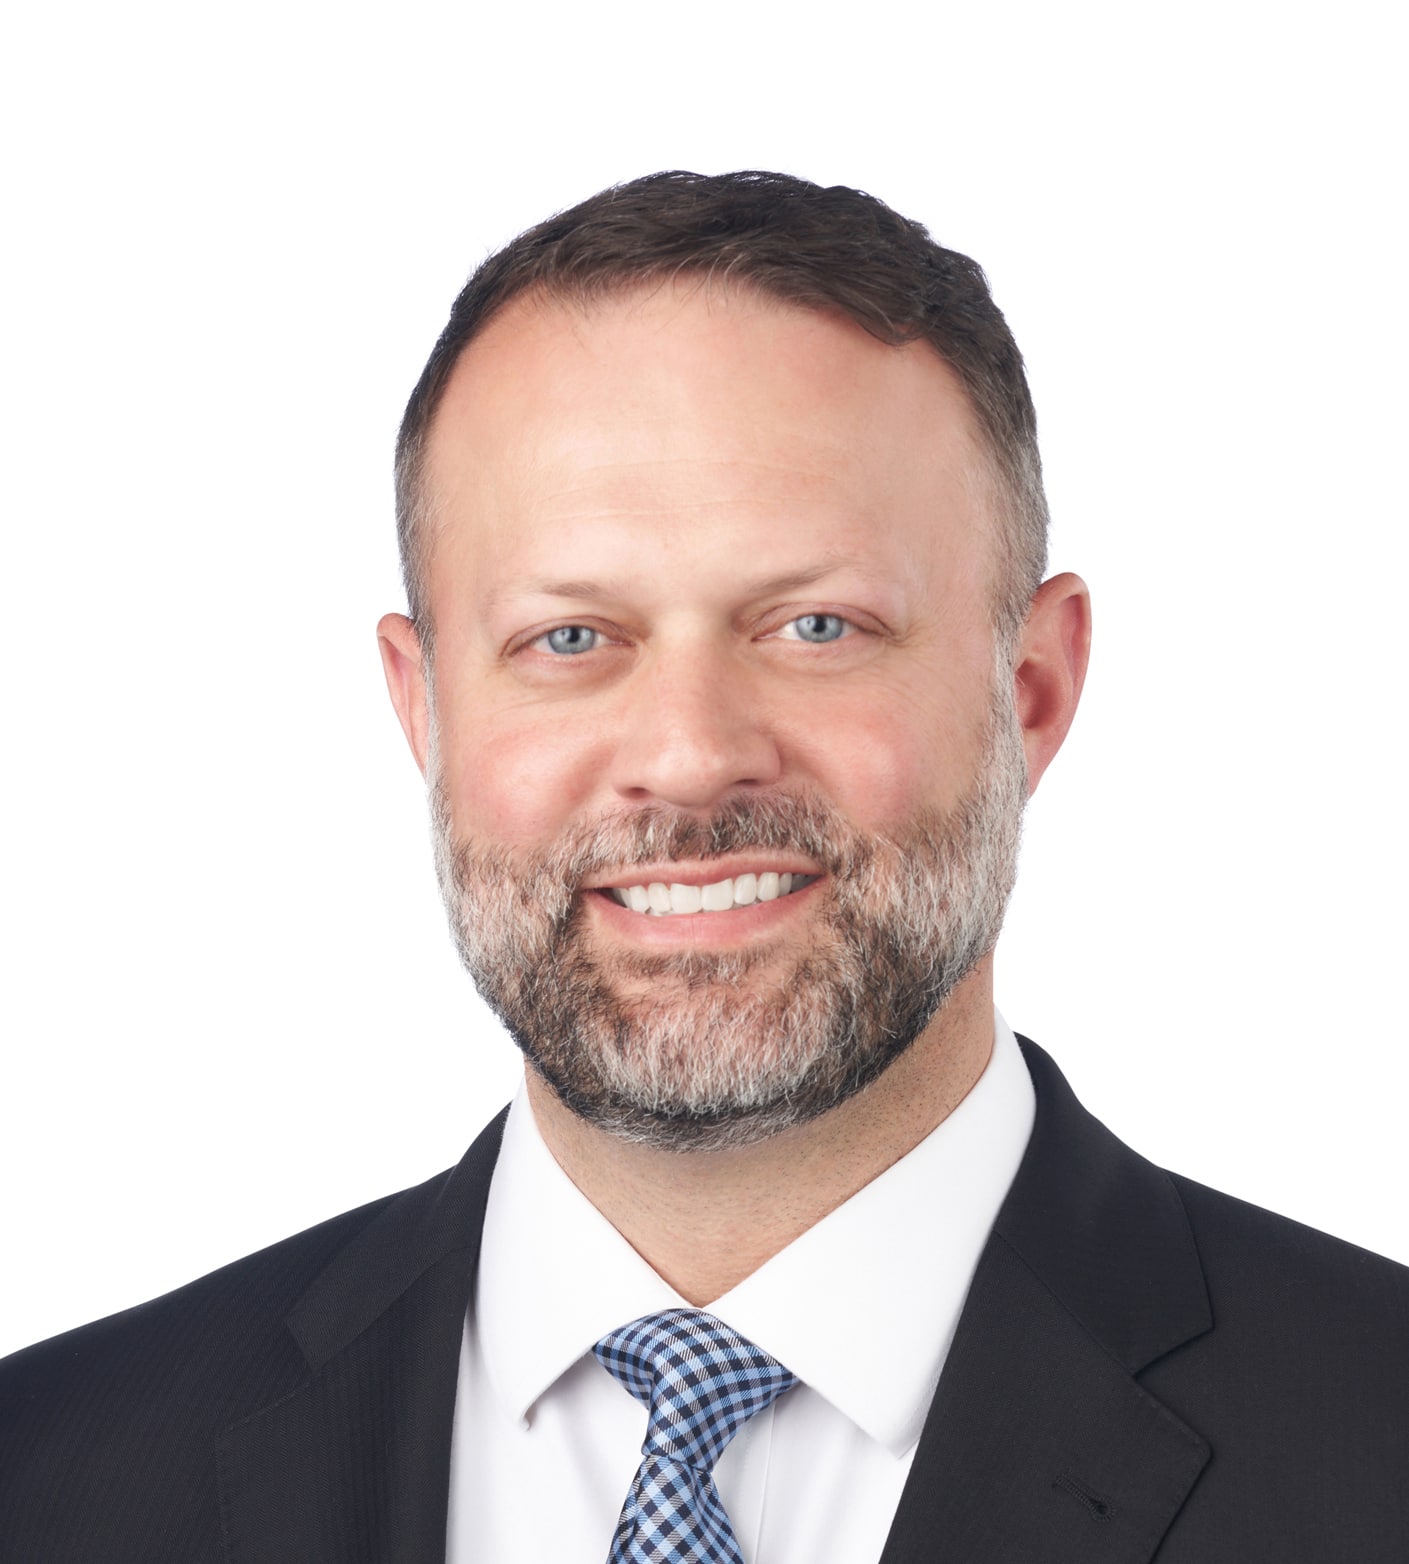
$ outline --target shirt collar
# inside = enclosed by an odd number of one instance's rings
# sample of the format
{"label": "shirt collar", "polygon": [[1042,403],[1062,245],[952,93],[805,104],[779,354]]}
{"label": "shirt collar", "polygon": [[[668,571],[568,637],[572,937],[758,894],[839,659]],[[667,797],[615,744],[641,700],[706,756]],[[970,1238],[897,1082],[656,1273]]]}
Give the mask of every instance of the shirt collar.
{"label": "shirt collar", "polygon": [[[1026,1147],[1036,1109],[1033,1089],[1011,1029],[996,1012],[994,1048],[986,1070],[960,1105],[915,1148],[712,1305],[708,1311],[754,1341],[897,1457],[917,1441],[981,1251]],[[563,1173],[542,1140],[522,1088],[511,1107],[486,1209],[474,1322],[491,1385],[505,1412],[527,1423],[537,1400],[608,1331],[649,1312],[689,1306],[627,1243]]]}

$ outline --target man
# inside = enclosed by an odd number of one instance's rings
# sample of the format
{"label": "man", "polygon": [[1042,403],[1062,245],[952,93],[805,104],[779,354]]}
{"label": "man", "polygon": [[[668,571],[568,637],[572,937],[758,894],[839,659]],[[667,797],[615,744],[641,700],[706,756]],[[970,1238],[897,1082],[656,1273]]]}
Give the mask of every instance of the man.
{"label": "man", "polygon": [[449,1174],[314,1229],[153,1303],[21,1353],[4,1365],[0,1548],[13,1561],[750,1560],[1141,1561],[1402,1560],[1409,1540],[1409,1272],[1152,1168],[1082,1112],[1050,1061],[993,1012],[991,957],[1013,879],[1021,807],[1066,736],[1085,673],[1090,609],[1080,580],[1044,577],[1045,521],[1032,411],[1018,353],[976,267],[867,196],[772,175],[666,175],[611,190],[523,235],[470,279],[411,399],[398,448],[399,521],[410,608],[378,627],[389,691],[431,795],[438,873],[462,959],[527,1056],[524,1092]]}

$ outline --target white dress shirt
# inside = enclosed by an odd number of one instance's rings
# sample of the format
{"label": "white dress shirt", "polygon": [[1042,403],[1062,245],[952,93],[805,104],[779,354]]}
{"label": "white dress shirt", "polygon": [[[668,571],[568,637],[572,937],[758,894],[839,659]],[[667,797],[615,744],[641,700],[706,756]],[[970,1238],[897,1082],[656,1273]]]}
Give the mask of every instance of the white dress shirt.
{"label": "white dress shirt", "polygon": [[[882,1550],[977,1261],[1029,1140],[1035,1106],[1032,1085],[1011,1030],[998,1015],[990,1064],[960,1106],[919,1145],[707,1309],[792,1370],[801,1383],[745,1425],[719,1460],[714,1477],[747,1564],[874,1564]],[[652,1311],[689,1306],[628,1244],[562,1172],[541,1138],[522,1089],[511,1108],[488,1199],[478,1280],[461,1355],[452,1448],[447,1564],[605,1564],[617,1520],[638,1466],[648,1412],[596,1361],[591,1348],[607,1332]]]}

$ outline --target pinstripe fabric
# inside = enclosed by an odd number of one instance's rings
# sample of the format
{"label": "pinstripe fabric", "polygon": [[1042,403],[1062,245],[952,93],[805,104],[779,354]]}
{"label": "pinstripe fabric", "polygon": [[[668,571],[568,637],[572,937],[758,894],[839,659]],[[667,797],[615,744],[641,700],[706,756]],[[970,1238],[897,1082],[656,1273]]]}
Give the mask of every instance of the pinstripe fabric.
{"label": "pinstripe fabric", "polygon": [[650,1410],[641,1463],[618,1524],[607,1564],[744,1564],[737,1540],[714,1485],[712,1467],[742,1425],[796,1383],[796,1377],[761,1350],[706,1312],[678,1309],[646,1316],[608,1335],[594,1347],[599,1362]]}

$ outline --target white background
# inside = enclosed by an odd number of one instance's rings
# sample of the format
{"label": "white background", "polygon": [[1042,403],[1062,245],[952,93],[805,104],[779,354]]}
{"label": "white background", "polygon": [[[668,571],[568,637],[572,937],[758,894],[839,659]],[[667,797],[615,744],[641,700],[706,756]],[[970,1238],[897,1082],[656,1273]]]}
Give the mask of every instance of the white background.
{"label": "white background", "polygon": [[571,6],[500,17],[466,5],[27,6],[4,65],[3,505],[4,703],[0,1351],[123,1306],[448,1164],[511,1091],[518,1060],[456,967],[433,886],[418,779],[385,700],[372,625],[399,598],[390,510],[390,452],[400,409],[465,274],[515,231],[611,182],[663,167],[771,167],[868,188],[982,261],[1030,362],[1055,513],[1054,565],[1086,573],[1097,602],[1097,644],[1085,709],[1034,806],[998,987],[1008,1018],[1053,1051],[1090,1107],[1152,1159],[1406,1260],[1403,680],[1405,275],[1399,74],[1392,6],[1178,5]]}

